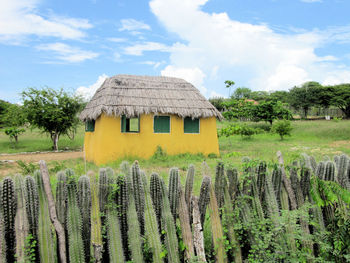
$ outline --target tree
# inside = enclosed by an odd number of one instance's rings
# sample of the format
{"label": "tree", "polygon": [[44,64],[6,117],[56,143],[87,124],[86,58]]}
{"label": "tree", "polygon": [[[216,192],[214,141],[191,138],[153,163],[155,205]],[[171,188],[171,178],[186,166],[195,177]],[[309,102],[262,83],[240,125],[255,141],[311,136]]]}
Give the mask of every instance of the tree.
{"label": "tree", "polygon": [[269,94],[271,95],[268,96],[268,100],[281,101],[283,103],[287,103],[289,102],[288,98],[289,100],[289,93],[286,91],[275,91]]}
{"label": "tree", "polygon": [[322,86],[317,82],[306,82],[300,87],[295,87],[290,90],[289,95],[289,102],[292,107],[298,110],[302,109],[303,113],[303,117],[307,119],[307,114],[309,109],[317,103],[318,94]]}
{"label": "tree", "polygon": [[333,95],[331,100],[331,104],[339,108],[346,116],[346,118],[350,118],[350,84],[339,84],[341,85],[336,85],[330,88],[333,92],[332,91]]}
{"label": "tree", "polygon": [[24,125],[26,121],[26,119],[24,111],[22,106],[15,104],[8,104],[8,105],[3,115],[2,119],[4,126],[9,127],[4,130],[5,134],[9,136],[10,140],[14,139],[16,144],[18,143],[18,136],[26,131],[22,128],[19,128]]}
{"label": "tree", "polygon": [[4,126],[4,120],[3,120],[5,112],[6,112],[7,108],[11,105],[10,103],[3,100],[0,100],[0,127]]}
{"label": "tree", "polygon": [[245,87],[239,87],[234,91],[233,96],[236,99],[249,99],[251,95],[252,91],[249,88]]}
{"label": "tree", "polygon": [[232,87],[235,83],[236,82],[229,80],[227,80],[224,82],[226,86],[226,88],[229,88],[229,97],[228,95],[229,99],[231,95],[231,85]]}
{"label": "tree", "polygon": [[248,120],[252,118],[252,114],[253,108],[254,107],[253,102],[242,99],[241,100],[231,99],[230,100],[226,100],[223,104],[225,111],[223,112],[223,116],[227,119],[231,120],[236,119],[244,120]]}
{"label": "tree", "polygon": [[273,122],[273,121],[277,119],[291,119],[292,115],[290,111],[286,108],[284,106],[281,102],[277,101],[266,101],[254,106],[253,115],[253,119],[256,121],[264,121],[269,122],[271,126]]}
{"label": "tree", "polygon": [[57,151],[58,149],[58,140],[61,135],[66,135],[72,139],[76,131],[76,128],[79,122],[77,115],[82,106],[82,99],[76,96],[72,96],[62,90],[57,91],[50,88],[38,89],[30,88],[26,91],[22,92],[22,97],[24,106],[27,116],[27,118],[30,124],[40,129],[49,134],[53,144],[53,149]]}
{"label": "tree", "polygon": [[282,141],[284,138],[284,136],[291,136],[291,132],[293,128],[291,125],[291,122],[287,120],[282,120],[273,124],[272,129],[273,132],[279,134]]}
{"label": "tree", "polygon": [[225,98],[221,97],[212,97],[214,98],[209,98],[209,102],[219,111],[220,111],[224,110],[224,106],[223,103],[225,102]]}

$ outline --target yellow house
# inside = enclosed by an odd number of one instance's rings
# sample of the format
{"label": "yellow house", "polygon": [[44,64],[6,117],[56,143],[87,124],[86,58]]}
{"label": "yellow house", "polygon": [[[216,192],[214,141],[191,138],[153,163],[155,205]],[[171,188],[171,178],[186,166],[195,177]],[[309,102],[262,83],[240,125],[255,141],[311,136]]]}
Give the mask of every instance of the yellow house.
{"label": "yellow house", "polygon": [[149,159],[155,152],[159,145],[167,154],[172,155],[183,153],[202,153],[206,155],[213,153],[219,156],[219,151],[216,124],[216,118],[222,119],[220,112],[209,102],[200,93],[193,85],[179,78],[124,75],[117,75],[107,79],[97,91],[80,115],[81,120],[85,122],[85,131],[84,147],[86,159],[99,165],[128,156]]}

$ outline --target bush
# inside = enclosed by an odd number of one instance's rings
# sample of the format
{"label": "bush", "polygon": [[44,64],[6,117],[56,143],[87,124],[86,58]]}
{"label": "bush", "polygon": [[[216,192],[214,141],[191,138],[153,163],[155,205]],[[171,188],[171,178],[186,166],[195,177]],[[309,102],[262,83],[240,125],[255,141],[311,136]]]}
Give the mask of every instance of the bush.
{"label": "bush", "polygon": [[217,132],[219,137],[223,136],[228,137],[234,135],[240,135],[243,137],[247,138],[251,138],[251,136],[255,134],[259,134],[264,132],[264,130],[260,128],[255,128],[245,124],[233,123],[235,124],[231,124],[225,128],[223,128]]}
{"label": "bush", "polygon": [[291,136],[291,132],[293,128],[291,125],[291,122],[287,120],[282,120],[274,123],[272,127],[272,132],[279,134],[282,141],[284,138],[284,136]]}

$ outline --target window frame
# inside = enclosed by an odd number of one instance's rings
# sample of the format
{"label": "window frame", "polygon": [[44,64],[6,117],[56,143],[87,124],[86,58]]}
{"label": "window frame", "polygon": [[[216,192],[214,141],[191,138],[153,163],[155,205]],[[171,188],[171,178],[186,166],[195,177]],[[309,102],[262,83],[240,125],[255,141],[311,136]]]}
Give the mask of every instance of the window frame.
{"label": "window frame", "polygon": [[[85,132],[94,132],[95,130],[95,120],[89,120],[85,121]],[[92,129],[90,129],[91,127],[92,124]]]}
{"label": "window frame", "polygon": [[188,118],[192,120],[192,118],[190,117],[185,117],[183,120],[183,130],[184,134],[200,134],[200,118],[196,118],[193,120],[198,120],[198,132],[186,132],[185,129],[185,119]]}
{"label": "window frame", "polygon": [[[125,115],[121,115],[120,119],[121,127],[121,133],[140,133],[140,116],[129,118],[128,119]],[[126,128],[126,120],[129,119],[129,120],[131,119],[135,119],[137,118],[138,120],[138,131],[127,131]],[[123,128],[124,120],[125,122],[125,131]],[[129,128],[130,130],[130,127]]]}
{"label": "window frame", "polygon": [[[171,116],[169,115],[154,115],[153,118],[153,133],[156,134],[171,134]],[[169,117],[169,132],[156,132],[155,129],[155,118],[157,117]]]}

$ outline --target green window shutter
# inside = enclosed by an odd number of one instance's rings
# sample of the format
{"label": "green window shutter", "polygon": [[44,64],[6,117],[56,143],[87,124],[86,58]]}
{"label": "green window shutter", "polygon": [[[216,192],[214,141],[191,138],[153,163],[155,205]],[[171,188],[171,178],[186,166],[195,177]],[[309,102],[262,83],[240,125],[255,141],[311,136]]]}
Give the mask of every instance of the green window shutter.
{"label": "green window shutter", "polygon": [[189,117],[186,117],[184,120],[184,133],[199,133],[199,119],[193,119]]}
{"label": "green window shutter", "polygon": [[121,132],[126,132],[126,119],[125,115],[122,115],[121,118]]}
{"label": "green window shutter", "polygon": [[154,132],[157,133],[170,133],[170,116],[155,116],[154,119]]}
{"label": "green window shutter", "polygon": [[89,120],[85,122],[85,131],[88,132],[94,132],[95,125],[95,121],[93,120]]}

